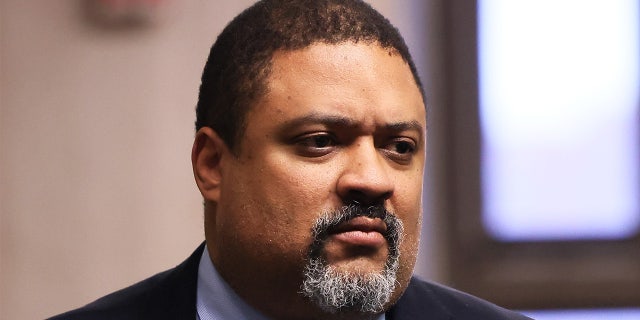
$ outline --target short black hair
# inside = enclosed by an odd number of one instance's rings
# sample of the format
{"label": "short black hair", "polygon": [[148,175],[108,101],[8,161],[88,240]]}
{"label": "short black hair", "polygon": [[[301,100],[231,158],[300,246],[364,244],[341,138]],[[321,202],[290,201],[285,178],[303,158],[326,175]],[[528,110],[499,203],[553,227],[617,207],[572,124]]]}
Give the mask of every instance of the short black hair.
{"label": "short black hair", "polygon": [[424,97],[423,88],[407,46],[399,32],[388,20],[368,4],[360,0],[264,0],[258,2],[244,11],[230,22],[221,33],[212,47],[202,75],[198,103],[196,109],[196,130],[205,127],[212,127],[230,148],[234,149],[246,126],[244,117],[252,104],[266,92],[266,80],[270,72],[271,61],[275,51],[288,51],[306,48],[314,43],[337,44],[348,42],[374,44],[378,45],[400,56],[409,66],[417,86]]}

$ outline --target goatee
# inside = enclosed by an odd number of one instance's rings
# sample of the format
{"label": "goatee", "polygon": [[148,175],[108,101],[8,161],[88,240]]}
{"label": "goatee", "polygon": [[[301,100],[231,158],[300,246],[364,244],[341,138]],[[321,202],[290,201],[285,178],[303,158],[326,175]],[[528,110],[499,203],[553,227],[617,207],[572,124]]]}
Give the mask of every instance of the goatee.
{"label": "goatee", "polygon": [[[309,248],[307,265],[305,266],[302,293],[323,310],[330,313],[337,313],[356,312],[373,314],[382,312],[389,301],[396,287],[396,275],[399,268],[399,248],[403,233],[403,224],[397,217],[382,206],[364,206],[357,204],[345,206],[336,211],[323,214],[316,222],[312,229],[313,241]],[[325,241],[336,227],[342,223],[360,216],[381,219],[386,225],[386,231],[383,235],[388,244],[388,254],[383,271],[366,273],[341,271],[328,264],[322,255]]]}

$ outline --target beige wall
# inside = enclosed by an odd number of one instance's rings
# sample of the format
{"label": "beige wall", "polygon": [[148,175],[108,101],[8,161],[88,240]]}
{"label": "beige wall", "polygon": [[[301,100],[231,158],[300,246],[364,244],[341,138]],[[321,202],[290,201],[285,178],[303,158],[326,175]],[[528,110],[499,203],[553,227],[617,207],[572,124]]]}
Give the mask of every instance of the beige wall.
{"label": "beige wall", "polygon": [[[124,31],[106,31],[91,26],[82,18],[80,1],[1,0],[0,8],[0,319],[39,319],[86,303],[100,296],[181,262],[203,240],[201,200],[192,178],[189,159],[199,78],[210,45],[226,22],[252,1],[166,1],[165,11],[155,27]],[[414,0],[398,1],[380,0],[372,2],[406,33],[420,67],[425,68],[424,37],[410,30],[420,30],[424,27],[422,1]],[[438,261],[421,259],[420,273],[426,276],[438,276]],[[428,255],[438,251],[433,239],[427,238],[425,247]]]}

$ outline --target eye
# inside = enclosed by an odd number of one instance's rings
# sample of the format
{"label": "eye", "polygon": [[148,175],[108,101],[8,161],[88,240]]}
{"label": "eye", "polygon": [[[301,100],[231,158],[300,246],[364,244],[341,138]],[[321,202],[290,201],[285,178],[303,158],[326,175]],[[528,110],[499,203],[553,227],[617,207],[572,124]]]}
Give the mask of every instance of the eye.
{"label": "eye", "polygon": [[390,143],[385,146],[384,150],[389,158],[399,163],[406,164],[410,162],[412,158],[416,151],[416,143],[412,139],[406,138],[394,138]]}
{"label": "eye", "polygon": [[398,141],[398,142],[394,144],[395,152],[399,154],[403,154],[412,153],[414,152],[415,148],[413,144],[407,141]]}
{"label": "eye", "polygon": [[314,133],[303,135],[295,140],[295,145],[298,153],[303,156],[312,157],[319,157],[324,155],[330,153],[337,144],[335,137],[328,133],[324,132]]}

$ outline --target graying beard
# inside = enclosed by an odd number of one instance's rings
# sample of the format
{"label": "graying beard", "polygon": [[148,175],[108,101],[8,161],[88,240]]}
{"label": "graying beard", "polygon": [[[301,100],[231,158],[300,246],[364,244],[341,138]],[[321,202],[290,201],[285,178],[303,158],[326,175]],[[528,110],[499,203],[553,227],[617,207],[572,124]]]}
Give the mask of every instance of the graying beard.
{"label": "graying beard", "polygon": [[310,259],[305,271],[305,277],[302,287],[304,295],[308,297],[326,312],[333,313],[355,311],[366,313],[378,313],[383,311],[386,304],[390,299],[396,285],[396,275],[398,268],[398,260],[396,259],[386,265],[382,273],[359,274],[339,271],[323,262],[321,258]]}
{"label": "graying beard", "polygon": [[386,304],[390,299],[396,287],[396,275],[399,268],[399,245],[403,232],[403,226],[401,221],[386,211],[380,216],[387,225],[388,233],[385,237],[389,243],[389,253],[383,271],[362,274],[353,272],[342,272],[327,264],[320,254],[324,240],[321,234],[326,234],[326,229],[349,219],[356,214],[350,211],[358,211],[352,207],[347,207],[332,215],[323,215],[317,222],[313,230],[315,238],[314,243],[310,249],[309,260],[305,268],[302,288],[302,294],[307,297],[325,311],[330,313],[347,312],[378,313],[383,311]]}

